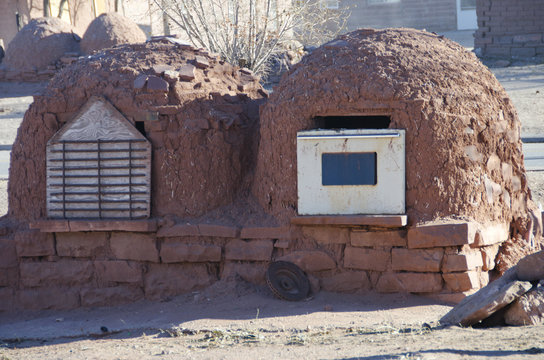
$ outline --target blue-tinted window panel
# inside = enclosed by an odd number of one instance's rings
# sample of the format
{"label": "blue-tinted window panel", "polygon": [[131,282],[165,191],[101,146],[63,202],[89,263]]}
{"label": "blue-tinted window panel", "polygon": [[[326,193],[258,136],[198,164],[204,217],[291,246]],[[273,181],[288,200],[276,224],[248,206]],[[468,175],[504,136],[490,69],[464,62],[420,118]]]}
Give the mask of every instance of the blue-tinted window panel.
{"label": "blue-tinted window panel", "polygon": [[377,185],[377,153],[372,152],[370,153],[326,153],[322,154],[322,186],[347,185]]}

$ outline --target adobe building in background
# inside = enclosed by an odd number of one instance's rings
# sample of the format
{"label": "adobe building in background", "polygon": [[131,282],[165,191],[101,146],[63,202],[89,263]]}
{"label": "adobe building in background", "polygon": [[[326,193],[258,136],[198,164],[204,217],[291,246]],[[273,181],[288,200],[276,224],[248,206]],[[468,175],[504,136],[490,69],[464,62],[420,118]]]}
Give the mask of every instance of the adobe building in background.
{"label": "adobe building in background", "polygon": [[508,58],[517,58],[544,57],[544,4],[539,0],[512,1],[502,0],[477,0],[478,29],[475,34],[475,49],[479,50],[479,55],[484,56]]}

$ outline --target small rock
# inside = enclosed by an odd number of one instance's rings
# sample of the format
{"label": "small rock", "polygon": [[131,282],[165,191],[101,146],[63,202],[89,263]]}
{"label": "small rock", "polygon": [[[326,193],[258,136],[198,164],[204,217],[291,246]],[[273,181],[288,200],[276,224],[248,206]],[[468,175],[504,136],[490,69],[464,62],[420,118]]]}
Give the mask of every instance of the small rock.
{"label": "small rock", "polygon": [[209,63],[208,59],[202,56],[198,56],[198,54],[195,58],[195,63],[196,67],[203,69],[209,67]]}
{"label": "small rock", "polygon": [[475,324],[511,303],[532,288],[531,282],[516,281],[516,272],[514,267],[506,272],[502,277],[463,300],[449,312],[439,320],[442,325],[453,325],[470,326]]}
{"label": "small rock", "polygon": [[171,71],[175,70],[173,66],[165,64],[158,64],[153,66],[153,69],[156,74],[160,75],[164,73],[166,72],[164,71]]}
{"label": "small rock", "polygon": [[168,70],[164,71],[164,77],[168,80],[173,81],[177,80],[179,76],[178,72],[177,72],[173,70]]}
{"label": "small rock", "polygon": [[505,314],[505,320],[506,324],[519,326],[524,325],[540,325],[544,324],[544,287],[538,286],[537,288],[528,292],[515,301],[508,309]]}
{"label": "small rock", "polygon": [[164,92],[168,92],[169,88],[169,86],[168,82],[161,78],[156,76],[149,76],[147,80],[147,89],[150,91]]}
{"label": "small rock", "polygon": [[194,66],[190,64],[186,64],[180,68],[178,72],[179,76],[179,78],[183,81],[191,81],[195,79],[195,66]]}
{"label": "small rock", "polygon": [[148,79],[148,75],[142,74],[143,75],[139,75],[134,81],[134,83],[133,85],[134,89],[143,89]]}

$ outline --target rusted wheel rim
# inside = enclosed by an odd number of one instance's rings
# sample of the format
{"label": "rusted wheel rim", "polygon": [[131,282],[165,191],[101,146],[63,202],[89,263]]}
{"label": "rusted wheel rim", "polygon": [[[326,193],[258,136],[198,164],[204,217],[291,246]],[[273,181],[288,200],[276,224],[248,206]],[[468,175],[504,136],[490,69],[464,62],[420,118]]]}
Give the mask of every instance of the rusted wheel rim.
{"label": "rusted wheel rim", "polygon": [[308,296],[310,289],[309,281],[306,275],[299,267],[292,263],[283,261],[279,261],[271,264],[268,269],[266,275],[267,283],[273,293],[280,299],[291,301],[299,301],[304,299]]}

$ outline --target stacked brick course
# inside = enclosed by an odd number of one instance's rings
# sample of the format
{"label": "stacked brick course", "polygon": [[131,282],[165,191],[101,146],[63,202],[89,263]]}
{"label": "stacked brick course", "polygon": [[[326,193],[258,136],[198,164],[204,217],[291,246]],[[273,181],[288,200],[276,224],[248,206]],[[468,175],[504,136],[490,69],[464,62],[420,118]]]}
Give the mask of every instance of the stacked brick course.
{"label": "stacked brick course", "polygon": [[481,55],[486,56],[527,58],[536,56],[544,58],[544,21],[544,7],[541,0],[528,0],[515,2],[504,0],[477,0],[478,29],[475,34],[475,48],[481,49]]}

